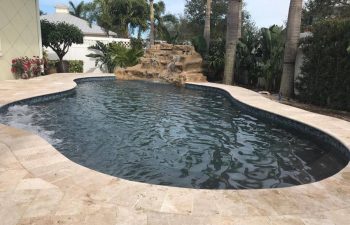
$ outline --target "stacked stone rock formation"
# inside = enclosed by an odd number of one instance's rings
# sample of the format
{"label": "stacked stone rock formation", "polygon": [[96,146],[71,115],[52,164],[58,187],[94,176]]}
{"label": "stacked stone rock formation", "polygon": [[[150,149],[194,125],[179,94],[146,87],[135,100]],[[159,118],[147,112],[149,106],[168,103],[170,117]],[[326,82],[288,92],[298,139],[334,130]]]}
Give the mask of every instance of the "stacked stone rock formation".
{"label": "stacked stone rock formation", "polygon": [[128,80],[149,79],[166,81],[172,83],[179,85],[182,85],[186,82],[205,82],[206,78],[202,73],[202,57],[196,52],[192,46],[185,45],[181,45],[159,44],[160,45],[155,45],[146,50],[144,57],[142,57],[138,65],[124,69],[118,68],[115,72],[117,79]]}

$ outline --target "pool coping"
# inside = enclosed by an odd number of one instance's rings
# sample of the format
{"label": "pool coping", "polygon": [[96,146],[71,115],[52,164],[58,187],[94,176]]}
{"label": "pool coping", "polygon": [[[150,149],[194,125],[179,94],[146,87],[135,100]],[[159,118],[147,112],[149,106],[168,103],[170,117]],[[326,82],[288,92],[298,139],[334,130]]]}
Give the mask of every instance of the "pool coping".
{"label": "pool coping", "polygon": [[[346,224],[350,219],[350,168],[349,163],[343,170],[331,177],[315,183],[286,188],[251,190],[198,190],[154,185],[124,180],[100,173],[76,164],[65,157],[39,136],[0,124],[0,218],[4,218],[5,224],[61,223],[65,224]],[[243,88],[211,83],[188,83],[192,85],[213,88],[224,91],[237,101],[250,107],[287,118],[317,129],[338,140],[349,150],[350,144],[350,123],[339,119],[321,115],[271,101],[254,92]],[[0,104],[6,107],[18,101],[30,101],[44,95],[52,96],[46,100],[52,100],[62,94],[69,94],[76,86],[80,79],[101,79],[112,76],[101,74],[57,74],[29,80],[0,81]]]}

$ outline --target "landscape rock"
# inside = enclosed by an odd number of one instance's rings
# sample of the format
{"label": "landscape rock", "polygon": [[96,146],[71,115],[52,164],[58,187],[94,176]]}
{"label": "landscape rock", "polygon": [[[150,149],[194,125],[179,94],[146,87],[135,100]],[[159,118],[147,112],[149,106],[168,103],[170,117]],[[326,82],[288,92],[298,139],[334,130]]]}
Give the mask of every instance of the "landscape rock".
{"label": "landscape rock", "polygon": [[149,79],[169,82],[178,85],[183,85],[187,82],[206,82],[207,80],[202,71],[202,57],[195,51],[193,46],[185,45],[157,44],[146,50],[145,55],[140,60],[140,64],[125,69],[121,68],[116,68],[115,73],[117,79],[124,80],[140,80]]}

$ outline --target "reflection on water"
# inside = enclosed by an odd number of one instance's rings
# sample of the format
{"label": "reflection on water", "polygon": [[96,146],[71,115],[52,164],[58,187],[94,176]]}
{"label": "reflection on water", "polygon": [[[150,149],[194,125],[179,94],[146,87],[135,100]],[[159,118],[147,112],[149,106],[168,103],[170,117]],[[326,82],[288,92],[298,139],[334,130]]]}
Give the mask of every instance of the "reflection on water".
{"label": "reflection on water", "polygon": [[331,176],[347,164],[328,149],[316,144],[302,136],[293,134],[272,124],[266,123],[242,112],[220,94],[182,89],[168,85],[134,81],[102,81],[91,83],[83,83],[78,86],[76,95],[56,101],[32,106],[17,106],[10,108],[6,115],[1,115],[1,121],[10,125],[36,132],[51,143],[66,156],[77,163],[102,172],[126,179],[156,184],[196,188],[223,189],[268,188],[283,187],[313,182]]}

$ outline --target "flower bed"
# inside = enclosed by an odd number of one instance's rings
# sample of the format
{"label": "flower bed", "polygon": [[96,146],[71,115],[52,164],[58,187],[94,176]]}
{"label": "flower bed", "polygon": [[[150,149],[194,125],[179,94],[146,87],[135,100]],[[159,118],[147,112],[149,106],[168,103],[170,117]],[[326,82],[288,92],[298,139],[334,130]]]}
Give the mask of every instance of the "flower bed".
{"label": "flower bed", "polygon": [[24,57],[16,58],[12,60],[12,66],[11,70],[17,79],[28,79],[34,77],[40,76],[42,70],[43,60],[36,56],[32,58]]}

